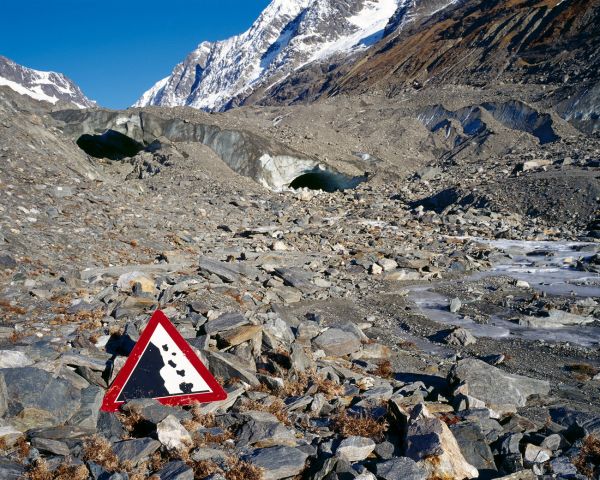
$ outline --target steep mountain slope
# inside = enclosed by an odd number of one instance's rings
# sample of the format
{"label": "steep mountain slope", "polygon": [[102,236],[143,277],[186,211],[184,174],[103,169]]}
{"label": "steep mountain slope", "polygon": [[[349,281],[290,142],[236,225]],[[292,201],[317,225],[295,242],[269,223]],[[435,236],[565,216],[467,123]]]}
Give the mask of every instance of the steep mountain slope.
{"label": "steep mountain slope", "polygon": [[171,106],[187,105],[208,110],[219,110],[241,102],[258,88],[267,87],[285,77],[301,66],[319,62],[341,52],[355,52],[365,48],[380,39],[389,20],[397,10],[399,0],[273,0],[248,31],[231,39],[214,43],[204,42],[181,63],[177,65],[170,76],[160,81],[137,102],[136,106],[156,105]]}
{"label": "steep mountain slope", "polygon": [[[542,97],[549,106],[556,106],[563,117],[571,120],[584,130],[591,131],[598,128],[600,98],[597,73],[600,67],[600,0],[482,0],[474,2],[458,2],[429,16],[418,18],[407,16],[401,5],[386,31],[387,36],[352,63],[316,73],[311,67],[307,67],[251,101],[259,103],[294,103],[342,93],[359,93],[379,91],[391,97],[407,89],[454,84],[471,85],[477,87],[493,87],[501,82],[517,84],[525,83],[545,86]],[[429,2],[431,8],[435,9],[435,2]]]}
{"label": "steep mountain slope", "polygon": [[0,86],[6,86],[22,95],[26,95],[37,100],[55,104],[59,102],[64,102],[80,108],[94,107],[96,104],[85,96],[82,92],[79,87],[64,75],[59,73],[41,71],[22,66],[5,57],[0,56]]}

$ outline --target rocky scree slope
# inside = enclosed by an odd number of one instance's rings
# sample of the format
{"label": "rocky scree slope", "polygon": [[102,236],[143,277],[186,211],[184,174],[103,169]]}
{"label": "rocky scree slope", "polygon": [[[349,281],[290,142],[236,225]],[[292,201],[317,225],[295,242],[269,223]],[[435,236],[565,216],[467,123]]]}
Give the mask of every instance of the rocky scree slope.
{"label": "rocky scree slope", "polygon": [[49,102],[54,105],[60,102],[64,108],[69,105],[79,108],[84,108],[93,107],[97,104],[85,96],[79,87],[72,81],[62,74],[54,72],[41,71],[22,66],[5,57],[0,55],[0,86],[5,86],[10,88],[20,94],[25,95],[39,101]]}
{"label": "rocky scree slope", "polygon": [[[508,276],[475,282],[465,275],[485,273],[496,259],[509,260],[512,253],[500,251],[485,240],[506,239],[557,240],[576,237],[541,219],[476,206],[450,205],[440,213],[408,202],[432,189],[433,180],[448,181],[443,168],[456,168],[466,179],[506,180],[505,165],[493,164],[484,172],[477,160],[423,170],[416,179],[376,176],[354,189],[327,194],[306,191],[275,193],[232,171],[207,145],[197,141],[159,139],[129,158],[94,158],[81,152],[68,128],[100,128],[87,113],[38,111],[40,103],[0,89],[0,136],[0,410],[0,479],[150,478],[173,479],[211,478],[280,480],[289,477],[376,480],[450,478],[533,478],[543,475],[581,479],[598,475],[599,462],[595,438],[599,433],[599,350],[562,342],[554,343],[505,338],[475,338],[467,331],[440,324],[421,314],[406,290],[416,285],[443,286],[462,297],[447,308],[482,321],[504,309],[542,323],[550,309],[568,320],[582,312],[598,321],[600,297],[546,296]],[[189,408],[166,407],[138,398],[117,415],[99,412],[103,395],[153,311],[161,307],[228,390],[228,401]],[[237,130],[256,123],[268,138],[328,144],[326,139],[305,139],[305,132],[285,127],[298,121],[321,132],[324,128],[292,114],[273,126],[285,111],[244,110],[212,115],[192,109],[147,109],[149,126],[168,127],[169,121],[187,120],[191,132],[210,117],[219,128]],[[589,242],[569,260],[573,270],[589,278],[600,271],[599,245]],[[116,129],[119,117],[128,114],[127,133],[144,132],[134,121],[139,112],[100,112]],[[598,171],[593,144],[567,167]],[[549,155],[563,144],[557,141],[538,146]],[[526,177],[542,164],[523,165],[519,173]],[[511,163],[523,162],[525,152],[515,151]],[[340,104],[333,104],[329,113],[339,120]],[[382,116],[376,104],[369,115]],[[573,151],[586,145],[565,145]],[[565,125],[553,125],[560,134]]]}

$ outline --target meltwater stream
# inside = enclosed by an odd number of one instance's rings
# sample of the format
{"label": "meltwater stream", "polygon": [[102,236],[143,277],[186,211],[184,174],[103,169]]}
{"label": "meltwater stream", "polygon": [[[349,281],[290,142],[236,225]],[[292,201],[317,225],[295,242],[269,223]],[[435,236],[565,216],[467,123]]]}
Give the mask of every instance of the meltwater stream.
{"label": "meltwater stream", "polygon": [[[494,264],[491,270],[477,273],[466,278],[465,281],[476,281],[486,277],[504,275],[528,282],[531,287],[538,291],[553,295],[573,296],[581,298],[600,297],[600,274],[572,270],[573,259],[592,255],[600,251],[600,245],[596,244],[571,242],[490,240],[472,238],[472,240],[487,245],[505,253],[506,257]],[[431,286],[418,286],[409,287],[409,297],[426,316],[432,320],[445,324],[467,328],[477,337],[505,338],[511,336],[532,340],[542,340],[548,342],[567,342],[589,347],[600,345],[600,328],[585,326],[567,326],[559,328],[533,328],[517,324],[499,316],[492,316],[487,324],[479,324],[467,316],[449,312],[450,299],[433,291]]]}

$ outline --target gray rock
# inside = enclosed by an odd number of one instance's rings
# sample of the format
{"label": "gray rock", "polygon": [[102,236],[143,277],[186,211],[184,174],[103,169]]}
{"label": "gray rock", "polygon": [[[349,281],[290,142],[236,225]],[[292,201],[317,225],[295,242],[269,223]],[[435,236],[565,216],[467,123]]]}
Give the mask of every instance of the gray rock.
{"label": "gray rock", "polygon": [[467,461],[479,470],[483,470],[496,471],[497,469],[494,461],[494,457],[479,426],[473,423],[462,423],[451,426],[450,429],[459,445],[461,452]]}
{"label": "gray rock", "polygon": [[0,374],[0,417],[3,417],[7,413],[8,409],[8,393],[6,384],[3,376]]}
{"label": "gray rock", "polygon": [[187,465],[182,461],[171,461],[157,473],[153,475],[156,476],[161,480],[194,480],[194,472],[192,468]]}
{"label": "gray rock", "polygon": [[174,416],[180,421],[191,419],[192,415],[188,412],[184,410],[164,405],[153,399],[134,399],[122,407],[125,412],[134,411],[140,414],[143,419],[156,425],[170,415]]}
{"label": "gray rock", "polygon": [[376,465],[376,475],[383,480],[425,480],[429,477],[427,471],[410,458],[404,457],[396,457],[392,459]]}
{"label": "gray rock", "polygon": [[313,344],[316,348],[321,349],[329,356],[342,356],[351,354],[358,351],[361,347],[361,341],[357,336],[353,334],[338,328],[330,328],[313,340]]}
{"label": "gray rock", "polygon": [[455,438],[452,433],[444,422],[430,413],[422,403],[412,410],[408,423],[406,437],[406,456],[416,461],[429,471],[432,477],[449,478],[478,478],[478,470],[465,459]]}
{"label": "gray rock", "polygon": [[8,255],[0,255],[0,269],[13,269],[17,267],[17,263],[15,259],[12,257]]}
{"label": "gray rock", "polygon": [[311,272],[297,268],[277,268],[273,271],[283,280],[286,285],[296,288],[302,292],[307,293],[315,292],[316,287],[312,281],[314,276]]}
{"label": "gray rock", "polygon": [[450,303],[449,308],[450,312],[453,313],[458,313],[462,306],[462,301],[458,298],[453,298]]}
{"label": "gray rock", "polygon": [[344,439],[340,444],[336,450],[336,455],[349,462],[356,462],[364,460],[372,453],[375,448],[375,443],[372,439],[358,436],[351,436],[351,437]]}
{"label": "gray rock", "polygon": [[224,313],[214,320],[208,322],[204,324],[204,329],[206,334],[210,335],[225,331],[234,329],[240,326],[249,324],[250,322],[244,316],[239,313]]}
{"label": "gray rock", "polygon": [[272,447],[279,445],[294,446],[297,444],[294,432],[285,427],[274,415],[267,413],[250,411],[243,415],[245,422],[238,435],[238,445],[244,446],[248,445],[260,448]]}
{"label": "gray rock", "polygon": [[199,262],[199,269],[215,275],[224,281],[229,283],[233,283],[241,281],[241,273],[242,268],[236,264],[222,262],[211,259],[207,257],[200,257]]}
{"label": "gray rock", "polygon": [[255,465],[264,469],[263,480],[277,480],[295,476],[300,474],[304,471],[308,454],[296,448],[283,446],[259,449],[244,458]]}
{"label": "gray rock", "polygon": [[248,365],[247,361],[245,365],[237,356],[223,352],[216,352],[206,351],[206,353],[212,374],[225,379],[234,378],[238,378],[252,386],[258,386],[261,384],[255,374],[245,368],[250,366],[255,368],[255,365]]}
{"label": "gray rock", "polygon": [[516,407],[525,406],[529,397],[533,395],[547,395],[551,389],[548,381],[534,379],[518,375],[509,374],[480,360],[470,358],[459,361],[453,368],[449,377],[452,384],[456,386],[455,393],[462,393],[484,402],[486,406],[499,413],[514,411]]}
{"label": "gray rock", "polygon": [[0,350],[0,369],[9,368],[13,368],[26,367],[32,365],[34,362],[24,352],[12,350]]}
{"label": "gray rock", "polygon": [[181,450],[192,445],[192,439],[189,433],[181,424],[175,416],[169,414],[165,419],[158,423],[156,428],[158,440],[169,450]]}
{"label": "gray rock", "polygon": [[135,465],[146,459],[161,447],[161,442],[148,438],[143,438],[141,439],[137,439],[127,440],[116,443],[113,447],[114,452],[117,456],[120,462],[124,462],[128,461]]}
{"label": "gray rock", "polygon": [[538,446],[531,444],[527,444],[525,449],[524,458],[525,466],[530,467],[535,464],[539,464],[544,463],[552,458],[552,452],[548,449]]}
{"label": "gray rock", "polygon": [[25,408],[33,408],[48,412],[55,418],[57,423],[62,423],[69,419],[80,407],[81,393],[68,382],[60,378],[56,378],[46,371],[31,367],[0,369],[0,374],[3,378],[7,386],[8,410],[11,415],[16,415]]}
{"label": "gray rock", "polygon": [[459,327],[454,329],[444,338],[444,342],[450,345],[459,346],[467,346],[476,343],[476,338],[472,335],[470,331],[464,328]]}
{"label": "gray rock", "polygon": [[34,447],[40,451],[57,455],[68,456],[70,452],[69,448],[66,443],[56,440],[40,438],[36,437],[31,440],[31,446]]}
{"label": "gray rock", "polygon": [[22,480],[25,476],[25,468],[22,464],[8,460],[4,459],[0,459],[0,478],[3,480]]}
{"label": "gray rock", "polygon": [[78,426],[92,429],[96,429],[103,399],[105,392],[102,388],[93,385],[81,390],[81,407],[71,418],[67,423],[70,425]]}

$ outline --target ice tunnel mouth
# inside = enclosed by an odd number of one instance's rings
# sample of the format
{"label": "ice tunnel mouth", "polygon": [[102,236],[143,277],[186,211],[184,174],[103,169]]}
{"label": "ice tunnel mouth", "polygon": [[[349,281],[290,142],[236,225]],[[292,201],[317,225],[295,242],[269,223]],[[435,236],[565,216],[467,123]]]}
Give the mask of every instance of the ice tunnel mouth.
{"label": "ice tunnel mouth", "polygon": [[296,189],[306,188],[312,190],[317,190],[330,193],[340,191],[356,188],[360,184],[364,182],[368,179],[368,175],[354,176],[354,177],[340,173],[325,170],[315,169],[316,170],[307,171],[298,176],[290,183],[289,188]]}
{"label": "ice tunnel mouth", "polygon": [[113,160],[121,160],[128,157],[133,157],[145,148],[143,144],[138,142],[130,137],[114,130],[109,129],[101,135],[95,135],[85,134],[80,136],[76,142],[79,147],[89,155],[95,158],[107,158]]}

